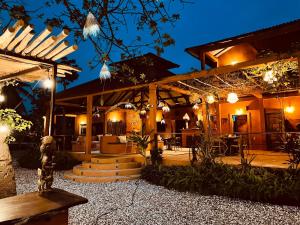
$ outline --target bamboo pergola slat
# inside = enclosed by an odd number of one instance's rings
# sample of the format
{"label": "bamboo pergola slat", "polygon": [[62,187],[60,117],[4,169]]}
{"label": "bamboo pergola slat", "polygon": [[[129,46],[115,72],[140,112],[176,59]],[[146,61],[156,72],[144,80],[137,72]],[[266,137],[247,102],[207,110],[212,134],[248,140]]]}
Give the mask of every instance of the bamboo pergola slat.
{"label": "bamboo pergola slat", "polygon": [[28,47],[26,48],[25,49],[23,52],[24,55],[29,53],[37,46],[52,32],[52,28],[51,26],[47,26],[44,31],[42,31],[38,37],[30,43]]}
{"label": "bamboo pergola slat", "polygon": [[32,25],[28,25],[18,37],[17,37],[8,45],[7,50],[12,51],[16,45],[20,43],[26,36],[29,32],[33,30],[34,26]]}
{"label": "bamboo pergola slat", "polygon": [[47,54],[55,47],[63,40],[69,35],[69,30],[65,29],[56,37],[56,39],[54,43],[53,43],[47,48],[38,54],[38,57],[43,57]]}
{"label": "bamboo pergola slat", "polygon": [[62,51],[67,48],[69,44],[68,41],[65,41],[63,42],[57,47],[44,57],[47,59],[50,59]]}
{"label": "bamboo pergola slat", "polygon": [[80,69],[72,66],[59,64],[55,62],[58,59],[66,56],[78,49],[79,48],[75,45],[68,48],[69,42],[64,40],[69,34],[69,29],[64,29],[57,35],[51,35],[52,31],[52,26],[47,26],[36,38],[33,30],[34,26],[30,24],[24,27],[24,20],[18,20],[14,25],[7,28],[2,34],[0,32],[0,61],[1,65],[0,76],[0,82],[5,80],[17,78],[24,81],[30,82],[47,78],[51,70],[53,74],[53,69],[55,66],[57,73],[56,71],[58,77],[64,77],[67,75],[72,75],[73,71],[80,72]]}

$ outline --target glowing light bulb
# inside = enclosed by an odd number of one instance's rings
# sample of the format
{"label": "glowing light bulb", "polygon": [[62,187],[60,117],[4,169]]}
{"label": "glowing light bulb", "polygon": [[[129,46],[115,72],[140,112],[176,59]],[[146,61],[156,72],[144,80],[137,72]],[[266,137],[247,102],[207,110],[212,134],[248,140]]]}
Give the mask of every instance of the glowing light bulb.
{"label": "glowing light bulb", "polygon": [[126,103],[125,106],[126,109],[130,109],[133,108],[132,104],[130,103]]}
{"label": "glowing light bulb", "polygon": [[0,103],[4,102],[5,100],[5,96],[2,94],[0,94]]}
{"label": "glowing light bulb", "polygon": [[170,110],[169,106],[167,105],[166,105],[162,107],[163,112],[169,112]]}
{"label": "glowing light bulb", "polygon": [[294,113],[295,109],[295,107],[293,106],[287,106],[284,111],[287,113]]}
{"label": "glowing light bulb", "polygon": [[207,103],[211,104],[215,102],[215,99],[213,95],[208,95],[206,99]]}
{"label": "glowing light bulb", "polygon": [[44,80],[43,84],[44,88],[48,89],[52,89],[54,86],[54,81],[51,79],[47,79],[45,80]]}
{"label": "glowing light bulb", "polygon": [[193,107],[194,110],[198,110],[199,108],[199,107],[198,103],[195,103]]}
{"label": "glowing light bulb", "polygon": [[1,125],[0,126],[0,133],[2,134],[6,134],[6,135],[10,133],[10,129],[8,125],[3,124]]}
{"label": "glowing light bulb", "polygon": [[236,93],[233,92],[228,94],[227,101],[232,104],[237,102],[239,99]]}

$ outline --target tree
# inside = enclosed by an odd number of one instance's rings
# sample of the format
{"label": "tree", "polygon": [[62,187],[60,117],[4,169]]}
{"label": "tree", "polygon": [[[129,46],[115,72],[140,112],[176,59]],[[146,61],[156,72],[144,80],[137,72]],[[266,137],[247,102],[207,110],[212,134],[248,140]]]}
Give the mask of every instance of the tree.
{"label": "tree", "polygon": [[[104,60],[108,59],[112,50],[118,50],[121,54],[121,60],[141,53],[141,47],[151,47],[155,49],[158,55],[163,53],[165,47],[175,44],[175,40],[167,33],[163,33],[163,27],[171,25],[172,27],[176,21],[180,19],[180,15],[176,13],[178,6],[183,5],[190,2],[183,0],[121,0],[117,1],[113,0],[85,0],[81,1],[61,0],[47,0],[39,8],[35,9],[27,5],[19,5],[19,1],[2,1],[0,4],[0,9],[6,10],[13,19],[21,19],[28,21],[34,17],[44,20],[47,24],[60,28],[67,26],[75,35],[75,41],[80,42],[85,40],[82,33],[88,13],[90,12],[95,16],[100,28],[99,36],[93,37],[89,36],[88,39],[94,47],[96,54],[89,63],[91,67],[95,67]],[[47,14],[47,11],[51,11],[51,7],[55,12],[55,16]],[[127,34],[130,32],[136,34],[132,40]],[[6,24],[7,27],[11,21],[8,21]],[[170,12],[175,10],[175,13]]]}

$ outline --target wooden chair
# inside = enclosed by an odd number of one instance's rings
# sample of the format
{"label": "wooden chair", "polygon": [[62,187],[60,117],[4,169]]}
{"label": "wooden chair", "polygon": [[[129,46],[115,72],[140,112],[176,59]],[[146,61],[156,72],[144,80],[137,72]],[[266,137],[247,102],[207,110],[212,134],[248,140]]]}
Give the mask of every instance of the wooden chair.
{"label": "wooden chair", "polygon": [[223,140],[220,138],[214,138],[212,141],[212,151],[219,154],[220,155],[225,155],[228,148],[227,147]]}
{"label": "wooden chair", "polygon": [[230,154],[234,153],[233,152],[233,149],[237,150],[237,154],[238,153],[248,148],[248,145],[246,140],[245,137],[241,136],[237,139],[237,143],[236,144],[232,144],[230,147]]}

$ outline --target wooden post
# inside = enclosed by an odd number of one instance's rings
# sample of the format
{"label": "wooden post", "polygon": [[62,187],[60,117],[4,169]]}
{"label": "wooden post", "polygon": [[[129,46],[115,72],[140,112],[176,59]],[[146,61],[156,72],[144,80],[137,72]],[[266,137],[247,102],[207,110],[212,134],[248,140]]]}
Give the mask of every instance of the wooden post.
{"label": "wooden post", "polygon": [[154,145],[153,141],[157,132],[156,116],[157,110],[157,85],[153,84],[150,84],[149,87],[149,100],[150,105],[149,120],[149,127],[148,131],[152,132],[150,134],[151,146],[151,150]]}
{"label": "wooden post", "polygon": [[54,112],[55,102],[56,84],[57,70],[57,66],[58,65],[54,64],[53,69],[53,73],[51,78],[53,81],[53,86],[51,90],[50,108],[49,117],[49,132],[48,132],[50,136],[53,136],[54,134]]}
{"label": "wooden post", "polygon": [[215,104],[214,102],[216,109],[217,125],[217,134],[218,136],[221,135],[221,117],[220,108],[220,104],[221,103],[217,102]]}
{"label": "wooden post", "polygon": [[206,53],[202,53],[201,56],[200,60],[201,62],[201,70],[205,70],[206,63],[205,54]]}
{"label": "wooden post", "polygon": [[258,142],[261,143],[263,148],[266,149],[266,138],[265,131],[266,133],[265,120],[265,113],[263,101],[263,98],[258,98],[259,107],[260,115],[261,128],[262,136],[260,141]]}
{"label": "wooden post", "polygon": [[93,100],[93,96],[89,95],[87,97],[87,116],[86,133],[86,140],[85,153],[86,155],[90,155],[91,154],[92,140],[92,116]]}

